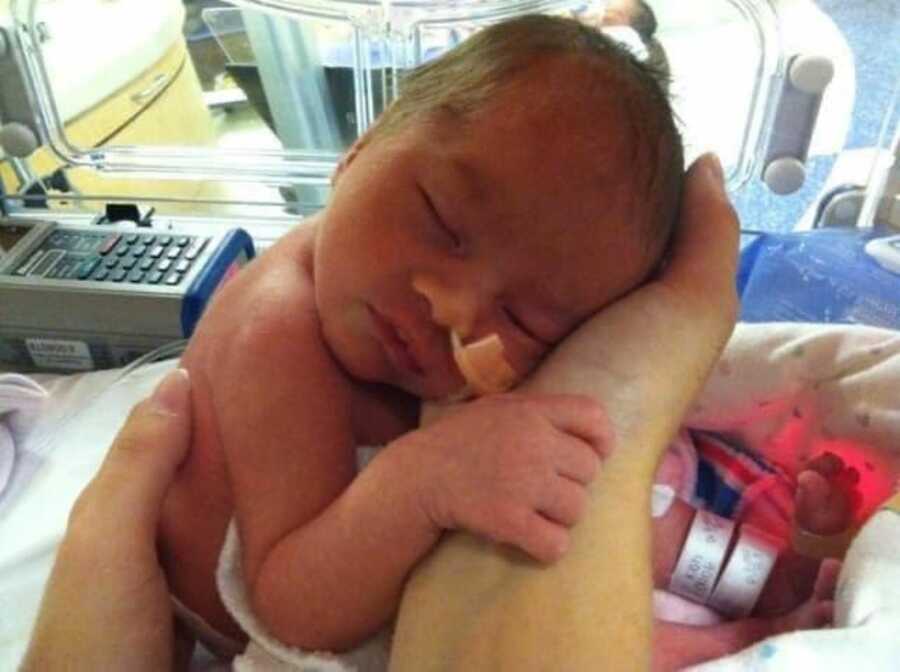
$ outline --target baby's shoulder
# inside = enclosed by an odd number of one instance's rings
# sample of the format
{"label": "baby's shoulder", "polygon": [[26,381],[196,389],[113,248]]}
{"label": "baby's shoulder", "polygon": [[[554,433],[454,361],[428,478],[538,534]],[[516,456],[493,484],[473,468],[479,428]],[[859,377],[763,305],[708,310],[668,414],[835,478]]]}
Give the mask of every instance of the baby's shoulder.
{"label": "baby's shoulder", "polygon": [[[203,360],[207,368],[215,371],[214,376],[240,380],[291,381],[298,386],[309,380],[311,385],[329,383],[333,388],[342,375],[333,363],[321,336],[312,276],[302,258],[302,250],[296,239],[286,239],[271,248],[243,269],[221,289],[201,321],[192,339],[187,355],[195,361]],[[301,381],[295,378],[301,371],[303,375]]]}

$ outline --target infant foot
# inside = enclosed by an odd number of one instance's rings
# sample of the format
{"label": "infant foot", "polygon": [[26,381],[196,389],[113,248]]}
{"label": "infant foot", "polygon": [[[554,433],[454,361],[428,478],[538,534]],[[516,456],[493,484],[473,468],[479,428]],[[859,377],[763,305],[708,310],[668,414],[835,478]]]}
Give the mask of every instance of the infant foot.
{"label": "infant foot", "polygon": [[823,535],[833,535],[841,533],[852,525],[854,512],[860,502],[861,496],[857,488],[859,473],[855,468],[846,466],[842,459],[833,453],[826,452],[809,462],[806,469],[798,474],[798,488],[795,498],[796,514],[796,524],[801,528],[814,534]]}
{"label": "infant foot", "polygon": [[807,600],[791,611],[773,619],[773,629],[775,634],[789,631],[822,628],[832,624],[834,611],[834,597],[841,565],[841,561],[834,559],[826,559],[821,562],[811,596]]}

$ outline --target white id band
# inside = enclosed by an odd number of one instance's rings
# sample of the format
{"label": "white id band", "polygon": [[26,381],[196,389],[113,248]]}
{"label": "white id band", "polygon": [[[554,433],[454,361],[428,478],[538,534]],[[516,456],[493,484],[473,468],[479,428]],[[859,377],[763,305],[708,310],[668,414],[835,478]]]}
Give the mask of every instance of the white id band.
{"label": "white id band", "polygon": [[776,540],[752,526],[741,525],[739,539],[719,580],[709,600],[708,605],[723,615],[734,618],[746,616],[751,613],[769,577],[778,555],[778,546]]}
{"label": "white id band", "polygon": [[698,510],[695,516],[670,581],[669,591],[697,603],[705,604],[712,591],[727,552],[734,528],[734,522],[706,511]]}
{"label": "white id band", "polygon": [[654,484],[651,493],[651,515],[654,519],[664,517],[673,504],[675,497],[675,493],[674,489],[667,485],[661,484]]}

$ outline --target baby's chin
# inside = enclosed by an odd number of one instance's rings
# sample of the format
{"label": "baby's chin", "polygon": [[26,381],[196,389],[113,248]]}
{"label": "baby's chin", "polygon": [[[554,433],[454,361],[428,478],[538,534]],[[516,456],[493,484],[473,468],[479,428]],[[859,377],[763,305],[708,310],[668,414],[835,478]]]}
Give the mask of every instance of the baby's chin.
{"label": "baby's chin", "polygon": [[442,402],[456,400],[465,389],[465,385],[461,378],[452,380],[445,378],[418,378],[393,382],[394,385],[425,402]]}

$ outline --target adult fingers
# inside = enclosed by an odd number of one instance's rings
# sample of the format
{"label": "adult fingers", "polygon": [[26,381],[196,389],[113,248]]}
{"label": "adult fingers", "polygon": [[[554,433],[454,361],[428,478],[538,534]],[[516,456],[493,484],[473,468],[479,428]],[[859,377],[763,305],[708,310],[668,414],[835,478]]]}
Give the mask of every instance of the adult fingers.
{"label": "adult fingers", "polygon": [[109,512],[113,518],[130,521],[130,525],[156,526],[163,498],[189,448],[191,431],[190,400],[190,383],[186,370],[176,369],[165,376],[150,397],[134,407],[112,445],[97,475],[80,499],[79,508],[93,504]]}
{"label": "adult fingers", "polygon": [[726,193],[721,165],[715,155],[707,154],[695,161],[688,171],[686,176],[679,220],[669,260],[659,279],[667,284],[707,295],[712,291],[734,293],[734,284],[737,265],[739,241],[739,221]]}

